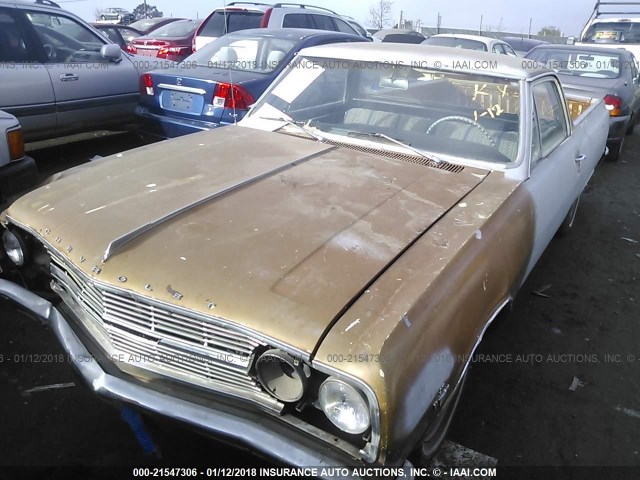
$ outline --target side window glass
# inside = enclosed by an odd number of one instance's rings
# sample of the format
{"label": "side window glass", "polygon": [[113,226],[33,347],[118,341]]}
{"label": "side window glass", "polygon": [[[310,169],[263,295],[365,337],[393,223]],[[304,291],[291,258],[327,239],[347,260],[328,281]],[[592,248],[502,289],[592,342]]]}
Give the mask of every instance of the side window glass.
{"label": "side window glass", "polygon": [[503,48],[501,44],[495,44],[492,49],[493,53],[503,54],[505,53]]}
{"label": "side window glass", "polygon": [[547,157],[559,144],[563,142],[568,135],[567,127],[565,119],[565,111],[561,102],[559,93],[554,83],[550,81],[546,81],[533,86],[533,98],[538,119],[538,123],[541,143],[541,154],[542,158]]}
{"label": "side window glass", "polygon": [[46,52],[48,63],[94,63],[107,61],[100,54],[101,47],[107,42],[80,23],[72,19],[45,12],[27,12],[26,16],[31,23]]}
{"label": "side window glass", "polygon": [[355,31],[355,29],[351,27],[348,23],[340,19],[336,18],[332,18],[333,22],[335,25],[335,30],[340,31],[338,32],[353,34],[357,34],[359,33]]}
{"label": "side window glass", "polygon": [[297,14],[285,14],[283,21],[283,28],[315,28],[311,20],[311,15],[305,14]]}
{"label": "side window glass", "polygon": [[507,55],[516,56],[517,56],[514,50],[508,45],[502,45],[504,50]]}
{"label": "side window glass", "polygon": [[30,58],[22,33],[19,29],[15,19],[8,13],[0,11],[0,62],[27,62]]}
{"label": "side window glass", "polygon": [[98,30],[102,33],[114,43],[118,45],[121,41],[117,30],[112,28],[107,28],[109,29],[104,29]]}
{"label": "side window glass", "polygon": [[335,27],[330,16],[314,14],[312,16],[316,26],[316,28],[322,30],[335,31]]}

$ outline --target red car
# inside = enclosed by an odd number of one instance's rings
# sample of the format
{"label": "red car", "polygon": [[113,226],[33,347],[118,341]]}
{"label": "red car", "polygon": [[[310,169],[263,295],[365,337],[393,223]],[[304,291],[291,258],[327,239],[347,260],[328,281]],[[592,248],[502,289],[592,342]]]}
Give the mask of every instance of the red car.
{"label": "red car", "polygon": [[182,20],[173,22],[163,26],[155,30],[149,35],[136,38],[130,43],[127,49],[130,53],[147,56],[160,58],[178,62],[183,60],[192,53],[192,40],[195,33],[202,20]]}

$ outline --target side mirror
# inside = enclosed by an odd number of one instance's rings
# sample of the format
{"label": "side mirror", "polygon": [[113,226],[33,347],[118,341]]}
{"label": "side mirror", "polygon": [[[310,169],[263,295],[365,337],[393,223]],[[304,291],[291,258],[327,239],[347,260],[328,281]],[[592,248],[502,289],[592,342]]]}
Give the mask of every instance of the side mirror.
{"label": "side mirror", "polygon": [[566,41],[567,45],[574,45],[575,43],[575,37],[571,36],[569,37],[568,37]]}
{"label": "side mirror", "polygon": [[114,44],[107,44],[102,46],[100,50],[101,56],[109,61],[114,62],[119,62],[121,59],[121,46]]}

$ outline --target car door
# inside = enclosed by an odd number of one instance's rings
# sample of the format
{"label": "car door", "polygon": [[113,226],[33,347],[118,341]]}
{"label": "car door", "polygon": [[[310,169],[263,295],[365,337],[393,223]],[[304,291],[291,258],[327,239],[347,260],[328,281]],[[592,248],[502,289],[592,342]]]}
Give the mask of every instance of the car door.
{"label": "car door", "polygon": [[532,149],[529,179],[524,183],[533,200],[535,215],[535,229],[534,246],[527,273],[535,264],[546,247],[557,231],[573,203],[580,194],[592,171],[599,158],[582,158],[581,155],[593,157],[592,153],[583,153],[578,142],[580,135],[571,134],[572,125],[564,106],[564,98],[557,81],[547,78],[531,84],[533,111],[531,122],[532,126]]}
{"label": "car door", "polygon": [[138,98],[138,72],[130,58],[122,54],[120,61],[114,62],[104,58],[100,52],[101,47],[110,42],[103,36],[94,31],[77,19],[63,12],[35,11],[25,7],[23,11],[25,20],[29,23],[39,41],[43,54],[43,61],[49,74],[55,95],[57,118],[57,134],[65,134],[107,127],[134,119],[134,113]]}
{"label": "car door", "polygon": [[17,117],[22,126],[25,138],[28,141],[48,136],[55,134],[57,123],[55,107],[55,99],[51,81],[45,65],[40,61],[38,44],[22,20],[21,16],[16,13],[16,9],[0,8],[0,108]]}

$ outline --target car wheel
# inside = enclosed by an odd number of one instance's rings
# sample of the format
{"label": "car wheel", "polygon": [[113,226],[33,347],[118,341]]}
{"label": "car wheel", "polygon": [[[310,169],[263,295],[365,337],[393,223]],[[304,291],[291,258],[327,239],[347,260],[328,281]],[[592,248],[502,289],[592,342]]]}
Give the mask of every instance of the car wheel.
{"label": "car wheel", "polygon": [[456,389],[437,418],[435,423],[431,426],[422,439],[416,450],[419,457],[419,461],[420,465],[429,465],[445,438],[461,396],[462,392],[468,373],[468,369],[461,378]]}
{"label": "car wheel", "polygon": [[104,20],[102,21],[106,20],[106,17],[104,15],[101,15],[100,20]]}
{"label": "car wheel", "polygon": [[570,208],[558,231],[559,235],[564,235],[568,234],[571,230],[573,226],[580,198],[580,196],[578,196]]}
{"label": "car wheel", "polygon": [[608,161],[617,161],[619,158],[621,154],[623,148],[624,142],[624,136],[622,139],[616,142],[611,144],[607,158]]}

